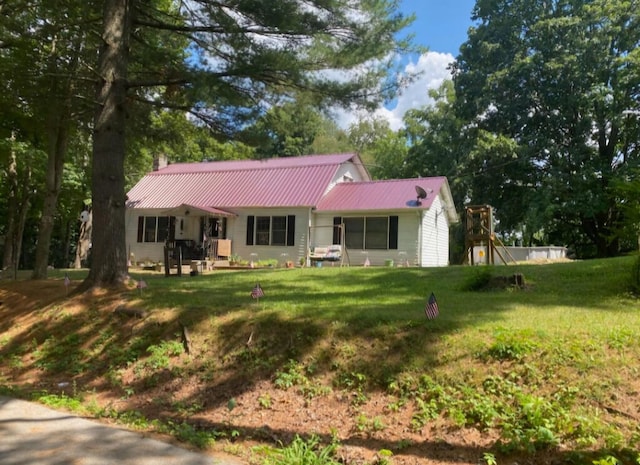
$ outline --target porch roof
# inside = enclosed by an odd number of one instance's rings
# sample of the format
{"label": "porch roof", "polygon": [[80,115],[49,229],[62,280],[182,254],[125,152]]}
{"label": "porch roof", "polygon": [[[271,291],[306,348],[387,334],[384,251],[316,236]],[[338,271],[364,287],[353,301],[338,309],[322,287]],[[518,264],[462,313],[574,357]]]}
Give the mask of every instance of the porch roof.
{"label": "porch roof", "polygon": [[205,206],[201,206],[186,204],[182,204],[178,206],[167,210],[162,213],[168,216],[186,216],[193,214],[203,216],[219,216],[228,217],[237,216],[236,214],[219,209],[211,207]]}

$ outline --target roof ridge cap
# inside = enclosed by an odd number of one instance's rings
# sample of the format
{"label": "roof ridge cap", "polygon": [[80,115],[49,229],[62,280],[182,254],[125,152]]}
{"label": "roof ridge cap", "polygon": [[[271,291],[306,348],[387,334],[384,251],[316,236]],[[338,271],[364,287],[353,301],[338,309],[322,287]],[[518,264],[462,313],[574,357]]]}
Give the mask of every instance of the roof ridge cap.
{"label": "roof ridge cap", "polygon": [[[180,171],[168,171],[164,169],[149,172],[148,174],[159,175],[164,175],[193,174],[200,173],[223,172],[269,170],[296,169],[323,166],[337,166],[342,163],[334,162],[332,163],[317,163],[286,166],[252,166],[244,167],[226,168],[206,170],[207,169],[199,169]],[[198,162],[194,163],[183,163],[179,165],[188,166],[195,164],[201,164],[206,165],[206,162]],[[180,164],[174,164],[170,166],[175,166]]]}
{"label": "roof ridge cap", "polygon": [[390,179],[374,180],[358,181],[339,183],[337,184],[343,184],[347,185],[352,184],[379,183],[386,182],[388,183],[393,182],[406,182],[410,181],[429,180],[444,178],[447,178],[444,176],[428,176],[430,177],[412,178],[404,178],[396,179],[398,178]]}

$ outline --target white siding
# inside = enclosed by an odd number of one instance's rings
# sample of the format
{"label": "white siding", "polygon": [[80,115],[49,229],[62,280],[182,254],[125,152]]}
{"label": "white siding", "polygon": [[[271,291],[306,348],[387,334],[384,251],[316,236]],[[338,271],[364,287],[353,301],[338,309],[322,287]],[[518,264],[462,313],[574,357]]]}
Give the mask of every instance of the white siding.
{"label": "white siding", "polygon": [[[306,207],[298,209],[252,209],[234,212],[239,216],[228,218],[227,225],[226,238],[231,240],[232,254],[238,255],[241,259],[249,261],[253,258],[259,260],[275,259],[281,261],[285,259],[292,260],[297,264],[301,257],[305,257],[307,245],[307,238],[309,223],[309,211]],[[285,216],[292,215],[296,216],[294,246],[246,246],[247,215],[262,216]],[[148,261],[159,262],[164,262],[164,243],[137,243],[138,216],[162,216],[162,210],[139,210],[129,209],[126,213],[126,240],[128,253],[132,253],[134,262]],[[191,239],[201,244],[200,229],[200,216],[176,217],[176,228],[175,235],[176,239]]]}
{"label": "white siding", "polygon": [[125,213],[126,240],[127,252],[133,265],[137,262],[164,262],[164,243],[137,242],[138,224],[138,216],[162,216],[162,210],[139,210],[127,209]]}
{"label": "white siding", "polygon": [[449,228],[448,223],[442,203],[439,194],[434,200],[429,210],[424,213],[422,224],[422,232],[421,236],[422,240],[421,266],[425,267],[446,266],[449,264]]}
{"label": "white siding", "polygon": [[333,244],[333,217],[339,215],[315,214],[312,220],[309,242],[309,247],[319,247],[331,245]]}
{"label": "white siding", "polygon": [[[157,209],[137,210],[128,208],[125,214],[126,228],[126,241],[129,258],[133,263],[138,262],[164,262],[164,242],[137,242],[138,226],[138,220],[139,216],[167,216],[165,210]],[[203,242],[200,236],[200,227],[201,217],[196,215],[189,216],[177,216],[175,222],[175,239],[190,239],[199,243]]]}
{"label": "white siding", "polygon": [[411,266],[418,265],[420,256],[419,252],[420,242],[419,238],[420,230],[420,223],[421,215],[420,211],[412,211],[399,215],[398,228],[398,251],[396,258],[390,257],[399,265],[404,265],[406,261]]}
{"label": "white siding", "polygon": [[395,266],[407,263],[411,266],[419,264],[419,239],[420,213],[416,211],[405,212],[398,214],[398,212],[386,211],[388,212],[373,212],[331,213],[315,214],[314,219],[314,226],[311,230],[310,247],[332,245],[333,233],[333,217],[338,216],[344,217],[381,216],[398,216],[398,248],[387,250],[374,250],[352,249],[345,250],[345,263],[354,266],[362,266],[368,258],[370,266],[384,266],[388,260],[392,260]]}
{"label": "white siding", "polygon": [[[309,208],[300,208],[298,209],[247,209],[235,212],[239,215],[228,223],[227,238],[232,240],[232,253],[237,255],[243,260],[262,260],[275,259],[279,261],[291,260],[298,264],[300,259],[306,256],[307,238],[309,223]],[[247,216],[282,216],[295,215],[295,233],[294,246],[278,246],[246,245]]]}
{"label": "white siding", "polygon": [[325,194],[331,190],[336,184],[345,181],[345,177],[350,179],[352,181],[346,181],[346,182],[357,181],[367,181],[370,179],[363,179],[359,171],[353,163],[348,162],[341,165],[338,169],[334,178],[325,191]]}
{"label": "white siding", "polygon": [[[308,208],[286,209],[248,209],[233,211],[239,216],[227,218],[226,238],[232,240],[232,253],[244,260],[291,260],[297,263],[306,255],[309,247],[331,245],[333,241],[333,217],[338,216],[398,216],[398,250],[347,250],[345,254],[345,263],[356,266],[363,264],[368,257],[371,266],[381,266],[391,259],[396,266],[406,263],[412,266],[432,267],[449,265],[449,227],[441,199],[437,196],[428,212],[422,210],[371,212],[317,213],[310,217],[311,212]],[[246,246],[247,216],[259,216],[295,216],[295,246]],[[163,253],[164,243],[137,243],[138,215],[163,216],[161,210],[141,210],[129,209],[126,213],[126,238],[128,251],[134,255],[134,262],[151,261],[160,262],[164,260]],[[192,239],[199,243],[200,216],[184,217],[183,229],[180,229],[180,217],[176,217],[176,238]],[[358,171],[352,166],[350,171],[347,166],[343,171],[357,175]]]}

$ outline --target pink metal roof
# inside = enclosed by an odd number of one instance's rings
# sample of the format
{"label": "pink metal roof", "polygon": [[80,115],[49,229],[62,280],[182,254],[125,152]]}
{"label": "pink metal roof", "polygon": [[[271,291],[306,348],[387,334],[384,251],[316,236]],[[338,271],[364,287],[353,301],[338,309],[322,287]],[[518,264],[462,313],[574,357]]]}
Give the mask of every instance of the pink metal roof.
{"label": "pink metal roof", "polygon": [[315,206],[336,174],[340,165],[351,160],[358,164],[361,163],[358,154],[345,154],[319,155],[261,160],[239,160],[215,162],[174,164],[158,171],[147,174],[128,193],[128,208],[156,208],[169,209],[185,204],[203,207],[212,207],[225,210],[236,207],[284,207]]}
{"label": "pink metal roof", "polygon": [[[431,178],[422,178],[365,182],[341,183],[336,185],[317,205],[316,211],[360,211],[414,209],[419,208],[428,209],[441,188],[446,182],[446,177],[433,177]],[[417,195],[415,186],[420,186],[428,193],[427,197],[421,201],[421,205],[416,205]]]}

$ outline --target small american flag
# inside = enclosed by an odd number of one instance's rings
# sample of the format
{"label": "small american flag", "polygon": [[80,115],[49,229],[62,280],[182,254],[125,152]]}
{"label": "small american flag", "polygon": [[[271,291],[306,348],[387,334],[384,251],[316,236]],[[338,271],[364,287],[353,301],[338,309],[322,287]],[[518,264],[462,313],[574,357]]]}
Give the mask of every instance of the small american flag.
{"label": "small american flag", "polygon": [[147,288],[147,285],[146,281],[142,280],[141,280],[137,282],[137,286],[136,287],[140,290]]}
{"label": "small american flag", "polygon": [[433,292],[432,292],[425,307],[425,313],[428,319],[435,319],[439,314],[439,310],[436,298]]}
{"label": "small american flag", "polygon": [[255,299],[259,299],[260,297],[264,297],[264,293],[259,283],[257,283],[254,287],[251,292],[251,297]]}
{"label": "small american flag", "polygon": [[65,273],[64,282],[65,287],[67,287],[69,286],[71,282],[69,277],[67,273],[66,275]]}

